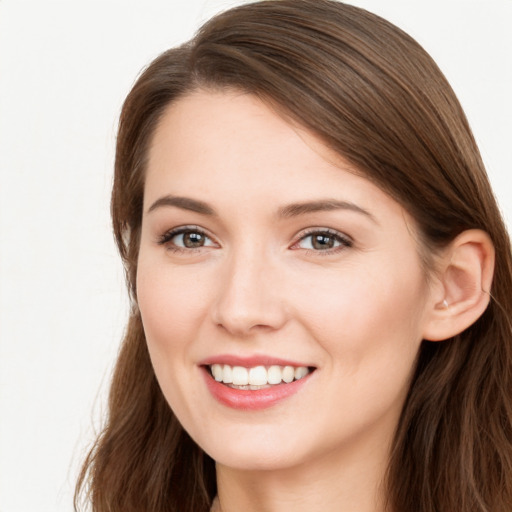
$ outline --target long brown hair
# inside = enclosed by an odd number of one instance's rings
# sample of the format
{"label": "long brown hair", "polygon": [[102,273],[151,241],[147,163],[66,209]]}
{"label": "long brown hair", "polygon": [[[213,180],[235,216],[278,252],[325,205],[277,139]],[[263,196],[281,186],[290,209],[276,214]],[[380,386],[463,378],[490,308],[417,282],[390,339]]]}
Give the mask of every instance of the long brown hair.
{"label": "long brown hair", "polygon": [[412,38],[388,22],[361,9],[329,0],[268,0],[234,8],[209,20],[189,43],[161,54],[141,75],[126,100],[120,117],[112,203],[114,233],[126,271],[133,307],[112,382],[106,423],[83,467],[74,500],[77,508],[82,497],[91,502],[94,512],[207,512],[216,493],[214,463],[183,430],[160,391],[149,359],[137,303],[135,281],[142,214],[144,175],[151,138],[167,105],[196,88],[236,88],[259,96],[313,132],[406,208],[419,225],[426,266],[429,255],[468,228],[483,229],[490,235],[496,251],[496,269],[488,308],[475,324],[455,337],[440,344],[424,341],[396,433],[386,483],[389,508],[395,512],[509,512],[512,508],[512,260],[510,243],[467,120],[450,86],[432,59]]}

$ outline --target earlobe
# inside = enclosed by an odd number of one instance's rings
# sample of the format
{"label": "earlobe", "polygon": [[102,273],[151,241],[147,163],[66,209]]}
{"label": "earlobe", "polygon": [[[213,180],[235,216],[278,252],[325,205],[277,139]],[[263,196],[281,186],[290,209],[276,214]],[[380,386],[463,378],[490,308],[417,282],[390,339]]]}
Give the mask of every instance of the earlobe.
{"label": "earlobe", "polygon": [[490,300],[490,291],[494,270],[495,253],[493,244],[488,235],[483,230],[467,230],[454,239],[442,255],[436,279],[438,283],[433,294],[428,319],[423,337],[427,340],[434,341],[441,341],[457,335],[475,322],[485,312]]}

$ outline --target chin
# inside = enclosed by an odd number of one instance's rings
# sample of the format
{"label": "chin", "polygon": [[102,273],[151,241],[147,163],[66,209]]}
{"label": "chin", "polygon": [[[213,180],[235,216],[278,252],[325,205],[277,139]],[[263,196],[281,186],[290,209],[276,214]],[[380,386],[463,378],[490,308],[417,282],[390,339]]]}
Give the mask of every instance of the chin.
{"label": "chin", "polygon": [[[219,464],[235,469],[251,471],[264,471],[281,470],[299,464],[305,456],[303,443],[291,443],[289,438],[286,443],[279,435],[258,436],[254,437],[248,433],[244,433],[236,437],[217,436],[204,443],[198,443],[203,450]],[[298,450],[297,444],[302,445],[302,450]]]}
{"label": "chin", "polygon": [[243,471],[277,471],[287,469],[300,463],[289,454],[279,453],[280,454],[264,452],[261,450],[248,450],[244,452],[240,451],[224,450],[217,450],[210,456],[218,463],[224,466]]}

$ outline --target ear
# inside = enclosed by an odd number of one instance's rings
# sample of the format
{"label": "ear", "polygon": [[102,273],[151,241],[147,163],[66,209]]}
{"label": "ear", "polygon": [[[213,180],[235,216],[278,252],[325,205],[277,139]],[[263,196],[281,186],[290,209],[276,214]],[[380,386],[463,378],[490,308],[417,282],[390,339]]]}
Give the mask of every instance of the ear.
{"label": "ear", "polygon": [[457,335],[475,322],[485,312],[490,300],[490,292],[494,270],[495,253],[493,244],[489,236],[483,231],[474,229],[462,232],[445,250],[441,256],[437,266],[438,270],[434,279],[429,310],[423,338],[432,341],[441,341]]}

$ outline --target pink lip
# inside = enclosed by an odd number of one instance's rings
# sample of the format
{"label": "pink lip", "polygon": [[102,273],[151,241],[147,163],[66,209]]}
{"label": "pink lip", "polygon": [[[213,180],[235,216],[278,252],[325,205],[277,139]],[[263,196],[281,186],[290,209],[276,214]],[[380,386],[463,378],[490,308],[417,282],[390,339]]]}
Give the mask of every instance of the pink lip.
{"label": "pink lip", "polygon": [[258,366],[271,366],[273,365],[298,367],[303,366],[310,366],[310,365],[294,361],[277,358],[265,355],[258,355],[243,357],[227,354],[209,357],[198,363],[201,366],[207,366],[215,364],[226,364],[232,366],[240,366],[248,368]]}
{"label": "pink lip", "polygon": [[[278,402],[297,393],[309,380],[311,373],[301,379],[292,382],[287,384],[283,383],[271,387],[258,390],[244,390],[232,388],[213,379],[208,369],[204,365],[201,369],[207,386],[212,395],[216,399],[222,404],[235,409],[246,410],[260,410],[271,407]],[[240,363],[239,366],[246,366]]]}

